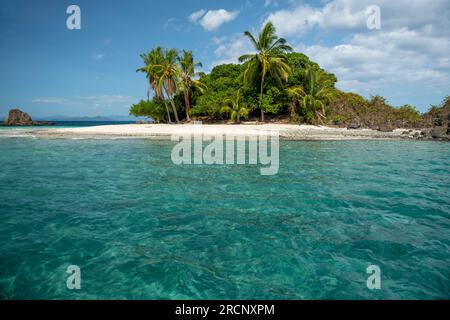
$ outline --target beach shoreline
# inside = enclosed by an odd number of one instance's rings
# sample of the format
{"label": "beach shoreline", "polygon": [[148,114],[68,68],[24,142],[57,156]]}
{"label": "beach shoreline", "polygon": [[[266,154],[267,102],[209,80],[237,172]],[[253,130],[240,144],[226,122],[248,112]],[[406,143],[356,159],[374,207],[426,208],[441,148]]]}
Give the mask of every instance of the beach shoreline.
{"label": "beach shoreline", "polygon": [[88,127],[66,128],[53,128],[41,130],[35,130],[31,129],[25,133],[37,138],[76,139],[97,139],[140,138],[160,140],[170,140],[172,136],[194,135],[248,137],[262,135],[268,135],[270,136],[278,134],[281,139],[286,140],[396,140],[415,139],[420,136],[421,130],[417,129],[396,129],[391,132],[385,132],[368,129],[357,129],[337,128],[321,126],[281,124],[243,124],[239,125],[223,124],[207,124],[203,125],[193,124],[124,124],[122,125],[108,125]]}

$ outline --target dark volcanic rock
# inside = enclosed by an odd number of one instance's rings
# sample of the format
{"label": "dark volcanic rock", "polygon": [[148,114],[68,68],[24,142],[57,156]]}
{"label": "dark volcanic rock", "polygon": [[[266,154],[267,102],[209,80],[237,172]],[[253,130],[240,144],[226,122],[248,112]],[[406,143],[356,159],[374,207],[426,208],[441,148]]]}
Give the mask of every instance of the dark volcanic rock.
{"label": "dark volcanic rock", "polygon": [[377,130],[381,132],[391,132],[395,129],[394,128],[392,125],[388,124],[381,124],[378,128]]}
{"label": "dark volcanic rock", "polygon": [[450,112],[448,115],[447,130],[447,134],[450,138]]}
{"label": "dark volcanic rock", "polygon": [[432,138],[431,131],[433,129],[427,128],[423,129],[421,132],[421,136],[424,138]]}
{"label": "dark volcanic rock", "polygon": [[436,117],[438,118],[434,118],[433,121],[433,126],[439,126],[437,127],[443,126],[443,121],[441,117]]}
{"label": "dark volcanic rock", "polygon": [[397,120],[395,122],[395,127],[398,128],[404,128],[408,126],[406,122],[405,121]]}
{"label": "dark volcanic rock", "polygon": [[10,109],[8,116],[4,121],[3,125],[6,126],[39,126],[50,125],[54,125],[54,123],[48,122],[37,122],[33,121],[31,117],[26,113],[18,109],[12,109],[11,111]]}
{"label": "dark volcanic rock", "polygon": [[435,139],[442,139],[447,138],[447,131],[446,129],[442,127],[437,127],[439,128],[433,128],[430,132],[431,137]]}
{"label": "dark volcanic rock", "polygon": [[357,120],[353,120],[347,127],[347,129],[357,129],[361,128],[361,125],[359,121]]}
{"label": "dark volcanic rock", "polygon": [[10,109],[8,116],[4,121],[4,125],[13,125],[11,126],[18,125],[32,125],[33,122],[30,116],[26,113],[18,109],[12,109],[11,111]]}

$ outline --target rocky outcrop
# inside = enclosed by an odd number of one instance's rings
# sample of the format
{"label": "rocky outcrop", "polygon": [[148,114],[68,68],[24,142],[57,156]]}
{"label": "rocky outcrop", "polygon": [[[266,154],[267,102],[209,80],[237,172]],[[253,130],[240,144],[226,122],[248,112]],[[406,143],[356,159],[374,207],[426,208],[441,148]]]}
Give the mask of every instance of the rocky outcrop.
{"label": "rocky outcrop", "polygon": [[422,129],[420,133],[419,139],[426,140],[435,140],[446,141],[450,141],[449,129],[445,127],[432,127],[434,128],[430,128]]}
{"label": "rocky outcrop", "polygon": [[377,130],[381,132],[391,132],[396,128],[389,123],[385,123],[387,124],[382,124],[378,126]]}
{"label": "rocky outcrop", "polygon": [[11,111],[10,109],[8,116],[4,121],[3,125],[6,126],[39,126],[54,125],[54,123],[48,122],[39,122],[33,121],[31,117],[26,113],[18,109],[12,109]]}
{"label": "rocky outcrop", "polygon": [[30,116],[26,113],[21,111],[18,109],[12,109],[11,111],[10,109],[8,116],[4,121],[4,125],[32,125],[33,121]]}
{"label": "rocky outcrop", "polygon": [[450,112],[447,117],[447,134],[450,138]]}
{"label": "rocky outcrop", "polygon": [[356,120],[351,121],[349,125],[348,124],[347,129],[351,129],[353,130],[361,128],[361,124],[360,121],[355,119]]}
{"label": "rocky outcrop", "polygon": [[448,106],[447,108],[443,108],[441,112],[437,117],[433,119],[433,128],[430,129],[429,135],[431,138],[439,140],[445,140],[450,141],[450,112]]}
{"label": "rocky outcrop", "polygon": [[[360,129],[362,128],[366,128],[382,132],[392,132],[396,127],[394,124],[389,121],[385,122],[375,122],[373,121],[361,122],[358,118],[354,119],[347,125],[347,129],[352,130]],[[401,128],[405,128],[403,127],[398,127]]]}
{"label": "rocky outcrop", "polygon": [[430,132],[431,137],[435,139],[445,139],[447,135],[447,129],[443,127],[434,127]]}
{"label": "rocky outcrop", "polygon": [[442,118],[440,117],[436,117],[438,118],[434,118],[433,121],[433,126],[438,127],[443,126],[444,123]]}

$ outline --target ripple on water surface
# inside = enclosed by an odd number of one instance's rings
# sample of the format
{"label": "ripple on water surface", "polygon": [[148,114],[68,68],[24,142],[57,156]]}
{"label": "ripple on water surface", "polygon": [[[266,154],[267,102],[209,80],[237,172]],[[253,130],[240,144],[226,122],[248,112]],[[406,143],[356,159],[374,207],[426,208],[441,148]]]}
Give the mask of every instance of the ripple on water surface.
{"label": "ripple on water surface", "polygon": [[[131,140],[58,140],[6,138],[0,141],[0,298],[54,298],[84,299],[93,298],[166,299],[306,299],[337,298],[376,299],[391,298],[410,299],[450,298],[449,278],[450,149],[448,144],[435,142],[386,141],[281,142],[279,174],[275,176],[260,176],[258,166],[176,166],[169,160],[173,143],[161,141]],[[81,267],[82,289],[74,292],[66,289],[66,268],[73,263]],[[366,268],[372,264],[380,265],[382,273],[382,290],[368,291]]]}

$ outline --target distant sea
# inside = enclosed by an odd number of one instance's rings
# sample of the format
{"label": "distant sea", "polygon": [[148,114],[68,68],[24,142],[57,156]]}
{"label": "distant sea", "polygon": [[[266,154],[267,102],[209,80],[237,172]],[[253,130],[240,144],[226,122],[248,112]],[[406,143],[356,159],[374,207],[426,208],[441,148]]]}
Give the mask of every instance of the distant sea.
{"label": "distant sea", "polygon": [[132,124],[137,122],[135,121],[51,121],[54,122],[56,126],[61,127],[77,127],[96,126],[106,125],[123,124]]}
{"label": "distant sea", "polygon": [[28,128],[26,129],[33,128],[42,128],[63,127],[77,127],[98,126],[104,125],[125,124],[132,124],[137,122],[135,121],[50,121],[56,124],[53,126],[18,126],[6,127],[0,126],[0,130],[2,127],[3,129],[8,128]]}
{"label": "distant sea", "polygon": [[100,126],[107,125],[128,124],[132,124],[137,122],[135,121],[50,121],[56,124],[52,126],[0,126],[0,138],[11,137],[28,136],[30,135],[26,133],[32,130],[42,130],[54,128],[70,128],[79,127]]}
{"label": "distant sea", "polygon": [[[122,140],[96,140],[46,139],[4,135],[0,143],[0,299],[450,299],[450,149],[448,143],[415,141],[280,141],[280,172],[274,176],[260,176],[259,166],[241,165],[206,166],[174,165],[170,159],[174,142],[139,139]],[[81,268],[81,290],[68,290],[66,284],[70,264]],[[381,290],[369,290],[367,267],[377,265],[381,271]],[[65,126],[95,125],[108,123],[60,123]]]}

